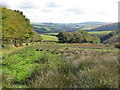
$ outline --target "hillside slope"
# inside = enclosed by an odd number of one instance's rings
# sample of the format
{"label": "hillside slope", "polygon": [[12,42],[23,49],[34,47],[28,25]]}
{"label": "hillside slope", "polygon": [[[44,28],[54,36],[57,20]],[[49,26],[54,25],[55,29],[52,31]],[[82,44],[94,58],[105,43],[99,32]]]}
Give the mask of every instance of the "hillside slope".
{"label": "hillside slope", "polygon": [[34,30],[39,33],[58,33],[62,31],[69,31],[69,32],[73,31],[86,30],[94,28],[97,26],[102,25],[107,23],[101,22],[85,22],[83,23],[32,23],[33,27]]}
{"label": "hillside slope", "polygon": [[24,42],[28,42],[33,41],[35,35],[33,34],[35,34],[33,30],[32,25],[30,23],[29,19],[24,16],[26,15],[23,15],[23,12],[16,10],[11,10],[1,6],[2,10],[2,38],[3,44],[15,44],[13,45],[20,44],[20,45]]}
{"label": "hillside slope", "polygon": [[88,31],[112,31],[118,29],[118,23],[114,23],[110,24],[106,24],[95,28]]}
{"label": "hillside slope", "polygon": [[114,31],[108,34],[103,37],[102,38],[102,43],[107,44],[114,44],[118,43],[118,41],[120,38],[120,34],[119,30],[114,30]]}
{"label": "hillside slope", "polygon": [[2,33],[3,41],[8,41],[10,39],[12,41],[16,40],[15,39],[19,40],[17,39],[25,40],[29,39],[33,34],[33,31],[32,26],[29,21],[30,20],[26,18],[21,11],[7,9],[7,8],[2,7]]}

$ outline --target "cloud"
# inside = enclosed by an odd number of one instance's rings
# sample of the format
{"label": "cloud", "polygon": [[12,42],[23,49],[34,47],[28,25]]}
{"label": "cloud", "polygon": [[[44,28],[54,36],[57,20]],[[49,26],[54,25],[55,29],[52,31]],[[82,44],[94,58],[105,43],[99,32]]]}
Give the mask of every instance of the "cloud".
{"label": "cloud", "polygon": [[22,2],[18,7],[18,9],[35,9],[37,7],[32,4],[33,3],[28,2]]}
{"label": "cloud", "polygon": [[1,0],[0,5],[2,6],[9,7],[11,7],[7,4],[8,3],[3,0]]}
{"label": "cloud", "polygon": [[9,9],[15,10],[19,10],[23,12],[26,17],[30,19],[31,22],[55,22],[66,23],[64,22],[70,23],[83,22],[90,21],[94,21],[111,22],[117,22],[118,20],[118,3],[116,3],[120,0],[0,0],[0,4],[2,4],[7,5]]}
{"label": "cloud", "polygon": [[44,10],[40,10],[43,12],[52,12],[52,10],[42,9]]}
{"label": "cloud", "polygon": [[64,11],[69,12],[76,14],[85,14],[85,12],[84,11],[77,8],[71,8]]}
{"label": "cloud", "polygon": [[55,3],[57,2],[49,2],[48,4],[47,2],[47,7],[52,8],[61,7]]}
{"label": "cloud", "polygon": [[4,6],[8,5],[4,2],[1,2],[0,5]]}
{"label": "cloud", "polygon": [[109,14],[103,11],[99,11],[98,14],[103,15],[109,15]]}

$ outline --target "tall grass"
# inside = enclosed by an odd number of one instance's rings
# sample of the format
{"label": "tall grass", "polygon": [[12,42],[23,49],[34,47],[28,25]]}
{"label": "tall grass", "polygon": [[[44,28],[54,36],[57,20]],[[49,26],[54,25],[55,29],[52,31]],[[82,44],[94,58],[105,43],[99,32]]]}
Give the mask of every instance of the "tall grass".
{"label": "tall grass", "polygon": [[89,50],[77,48],[69,47],[67,45],[59,44],[52,43],[52,45],[49,43],[42,43],[44,44],[40,44],[32,46],[27,47],[10,53],[3,56],[3,87],[15,87],[19,88],[23,87],[30,88],[117,88],[118,86],[118,73],[117,69],[118,61],[118,53],[109,51],[110,52],[104,52],[93,50]]}
{"label": "tall grass", "polygon": [[[57,61],[61,60],[56,66],[54,62],[52,63],[54,63],[53,65],[49,64],[49,65],[53,67],[54,65],[57,67],[58,68],[47,68],[38,74],[36,74],[33,80],[29,81],[29,86],[43,88],[70,88],[74,87],[81,88],[117,88],[118,86],[118,77],[117,66],[118,62],[117,53],[113,52],[103,52],[87,50],[69,49],[64,49],[64,53],[60,54],[62,55]],[[42,70],[38,70],[38,72],[40,71]]]}

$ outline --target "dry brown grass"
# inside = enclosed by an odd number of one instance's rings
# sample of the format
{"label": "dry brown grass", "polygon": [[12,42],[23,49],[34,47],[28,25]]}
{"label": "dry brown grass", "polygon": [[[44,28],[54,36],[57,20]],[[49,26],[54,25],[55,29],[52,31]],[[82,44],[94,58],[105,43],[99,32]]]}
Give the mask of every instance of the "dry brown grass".
{"label": "dry brown grass", "polygon": [[63,62],[60,63],[56,70],[47,69],[46,68],[47,72],[45,72],[37,74],[36,78],[34,78],[34,81],[31,81],[30,85],[32,85],[32,87],[52,88],[69,88],[67,87],[73,88],[71,87],[80,88],[117,88],[118,86],[118,73],[117,69],[118,59],[118,53],[116,52],[102,52],[94,50],[88,50],[72,49],[69,48],[65,49],[56,49],[58,50],[56,51],[61,53],[61,58]]}

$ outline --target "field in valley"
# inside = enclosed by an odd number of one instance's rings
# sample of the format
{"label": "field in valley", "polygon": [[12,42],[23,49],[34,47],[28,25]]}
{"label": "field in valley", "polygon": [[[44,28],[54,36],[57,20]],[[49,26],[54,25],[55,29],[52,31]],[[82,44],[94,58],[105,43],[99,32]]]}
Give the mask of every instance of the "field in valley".
{"label": "field in valley", "polygon": [[[57,41],[58,41],[58,38],[54,36],[47,35],[43,34],[39,35],[42,37],[43,41],[54,41],[52,42]],[[52,33],[51,33],[52,35],[54,34]]]}
{"label": "field in valley", "polygon": [[93,34],[104,35],[108,34],[113,31],[91,31],[93,32],[88,32],[89,34]]}

